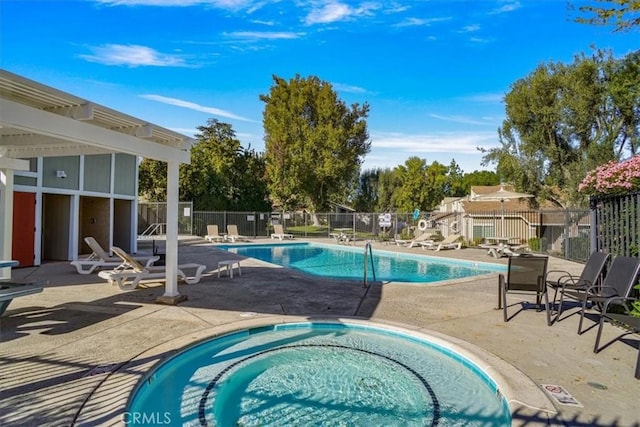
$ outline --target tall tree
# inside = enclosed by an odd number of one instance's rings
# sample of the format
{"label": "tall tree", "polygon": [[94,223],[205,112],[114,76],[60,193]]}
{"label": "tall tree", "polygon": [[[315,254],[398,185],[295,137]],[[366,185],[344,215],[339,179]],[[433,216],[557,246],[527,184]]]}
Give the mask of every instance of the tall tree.
{"label": "tall tree", "polygon": [[343,200],[358,178],[364,155],[370,151],[370,144],[366,120],[369,110],[368,104],[347,106],[337,95],[330,84],[315,77],[302,78],[297,75],[289,81],[273,75],[274,82],[268,95],[260,95],[260,99],[265,103],[264,118],[266,168],[271,196],[286,209],[306,206],[312,213],[328,209],[332,201]]}
{"label": "tall tree", "polygon": [[621,60],[615,60],[610,52],[597,51],[592,57],[577,56],[572,64],[553,63],[540,65],[528,76],[515,82],[505,97],[506,118],[498,132],[500,147],[484,151],[483,164],[497,163],[497,172],[502,180],[512,182],[519,189],[547,199],[563,207],[581,200],[581,196],[577,193],[577,184],[593,166],[619,157],[625,152],[636,152],[640,98],[638,91],[640,80],[638,53],[634,53]]}
{"label": "tall tree", "polygon": [[[180,166],[179,194],[181,199],[193,201],[195,210],[269,210],[268,195],[265,179],[265,165],[264,158],[249,147],[245,149],[236,137],[231,125],[210,118],[205,126],[197,127],[200,133],[196,135],[197,142],[191,147],[191,164]],[[140,164],[139,181],[139,193],[153,201],[164,201],[166,194],[166,164],[162,162],[146,159]]]}
{"label": "tall tree", "polygon": [[413,156],[405,161],[404,165],[399,165],[394,170],[401,183],[400,188],[394,193],[393,200],[394,207],[401,212],[412,212],[415,208],[422,210],[427,209],[427,168],[426,160]]}
{"label": "tall tree", "polygon": [[461,197],[468,194],[464,181],[464,173],[460,167],[453,158],[447,170],[447,175],[445,181],[444,193],[446,197]]}
{"label": "tall tree", "polygon": [[357,187],[355,191],[355,195],[352,206],[357,212],[373,212],[375,209],[378,202],[378,197],[379,179],[382,169],[368,169],[363,171],[360,175]]}
{"label": "tall tree", "polygon": [[394,209],[403,212],[411,212],[415,209],[426,211],[434,210],[447,194],[447,189],[451,187],[451,180],[448,174],[450,168],[435,161],[431,164],[427,164],[426,160],[413,156],[406,160],[404,165],[400,165],[394,169],[395,178],[399,182],[399,186],[394,193],[392,199]]}
{"label": "tall tree", "polygon": [[374,209],[379,212],[388,212],[395,211],[396,207],[394,203],[394,195],[400,188],[402,184],[398,173],[390,168],[384,168],[378,175],[378,184],[377,191],[378,199]]}
{"label": "tall tree", "polygon": [[463,186],[464,190],[463,194],[466,195],[470,194],[471,188],[473,186],[492,186],[500,184],[500,179],[497,173],[493,171],[487,171],[485,170],[479,171],[475,171],[470,173],[465,173],[463,176]]}
{"label": "tall tree", "polygon": [[[593,25],[614,25],[614,31],[624,31],[629,30],[640,25],[640,1],[636,0],[594,0],[589,4],[580,6],[578,9],[583,15],[575,18],[576,22]],[[572,9],[575,6],[571,5]]]}

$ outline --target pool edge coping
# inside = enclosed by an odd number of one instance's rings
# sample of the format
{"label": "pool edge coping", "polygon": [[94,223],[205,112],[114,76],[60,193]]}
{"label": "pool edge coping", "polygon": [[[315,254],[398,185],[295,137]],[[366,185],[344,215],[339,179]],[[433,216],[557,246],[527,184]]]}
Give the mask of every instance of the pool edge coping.
{"label": "pool edge coping", "polygon": [[[489,268],[502,267],[493,271],[471,276],[446,279],[430,282],[409,282],[376,280],[370,282],[385,285],[431,286],[433,287],[440,286],[445,286],[470,281],[483,279],[499,273],[506,273],[507,269],[506,265],[494,262],[482,261],[461,260],[456,258],[442,257],[433,256],[427,253],[395,252],[388,249],[376,248],[375,250],[382,252],[386,255],[401,255],[405,256],[409,259],[414,259],[422,257],[437,260],[444,260],[449,263],[458,264],[485,265]],[[286,246],[306,244],[332,248],[348,249],[352,252],[357,252],[352,249],[360,248],[330,243],[299,240],[301,241],[273,242],[250,242],[217,244],[212,246],[214,249],[225,252],[230,252],[226,249],[221,248],[226,247],[230,248],[237,247],[264,246]],[[234,253],[237,256],[242,257],[243,260],[250,260],[259,264],[263,264],[272,268],[283,268],[311,278],[320,278],[325,280],[362,282],[359,278],[337,278],[329,276],[324,276],[316,275],[294,267],[285,266],[260,259]]]}
{"label": "pool edge coping", "polygon": [[83,403],[77,412],[72,425],[93,425],[98,421],[104,425],[126,425],[123,420],[130,397],[138,385],[155,366],[172,356],[178,351],[208,339],[237,331],[271,325],[320,322],[331,323],[348,323],[376,327],[425,339],[454,353],[459,354],[474,364],[494,381],[509,405],[511,415],[533,412],[538,413],[543,412],[551,416],[558,413],[551,400],[534,381],[517,368],[495,355],[469,342],[422,327],[384,320],[370,320],[366,318],[354,316],[302,316],[270,315],[238,320],[220,325],[204,328],[181,337],[171,339],[145,350],[133,358],[120,364],[117,369],[106,374]]}

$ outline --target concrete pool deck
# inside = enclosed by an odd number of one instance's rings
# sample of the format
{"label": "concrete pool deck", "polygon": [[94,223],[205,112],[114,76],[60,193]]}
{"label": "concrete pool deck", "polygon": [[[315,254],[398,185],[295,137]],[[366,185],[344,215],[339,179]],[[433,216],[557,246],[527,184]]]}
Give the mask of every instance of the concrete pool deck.
{"label": "concrete pool deck", "polygon": [[[163,292],[163,286],[154,284],[128,293],[108,285],[96,275],[79,275],[67,261],[13,270],[13,277],[50,280],[43,292],[14,300],[0,321],[0,425],[9,426],[121,425],[118,410],[134,385],[151,366],[176,348],[207,336],[241,327],[272,322],[326,318],[358,318],[444,336],[469,347],[483,350],[516,369],[501,375],[525,376],[535,385],[550,384],[563,386],[583,407],[554,404],[549,400],[540,403],[556,413],[533,407],[524,407],[514,415],[514,425],[619,426],[640,426],[640,381],[632,377],[639,344],[638,335],[629,335],[594,355],[595,327],[580,335],[576,335],[578,316],[567,310],[568,317],[548,328],[544,312],[537,312],[532,304],[517,304],[522,301],[534,301],[528,296],[509,295],[510,314],[518,313],[505,324],[497,307],[497,274],[461,280],[444,285],[376,284],[365,290],[360,283],[322,279],[250,259],[242,260],[242,275],[217,277],[218,261],[237,258],[202,239],[182,240],[179,249],[180,263],[204,263],[208,267],[200,284],[179,286],[179,291],[189,298],[175,307],[153,303]],[[506,264],[506,259],[495,260],[479,249],[450,250],[438,252],[375,244],[374,249],[405,251],[410,253]],[[560,269],[579,274],[583,265],[550,257],[550,270]],[[608,343],[623,331],[607,324],[602,343]],[[538,396],[522,396],[523,401],[546,394],[537,389]],[[590,317],[585,324],[596,325]]]}

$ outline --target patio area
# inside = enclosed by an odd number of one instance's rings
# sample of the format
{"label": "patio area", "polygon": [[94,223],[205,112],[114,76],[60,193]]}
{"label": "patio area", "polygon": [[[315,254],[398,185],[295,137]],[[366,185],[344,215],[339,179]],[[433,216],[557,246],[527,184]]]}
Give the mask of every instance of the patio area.
{"label": "patio area", "polygon": [[[122,407],[132,388],[150,367],[180,347],[202,338],[242,327],[297,319],[356,318],[447,336],[471,351],[485,352],[505,364],[504,377],[514,374],[530,379],[530,384],[511,384],[520,401],[511,403],[518,408],[512,425],[593,426],[640,426],[637,402],[640,391],[640,383],[633,375],[639,344],[638,335],[629,335],[596,354],[592,353],[596,332],[595,316],[586,318],[587,332],[577,336],[578,315],[572,315],[548,328],[544,311],[536,312],[532,296],[509,295],[509,303],[530,302],[506,324],[498,307],[497,273],[441,285],[373,284],[368,290],[356,282],[322,279],[250,259],[241,260],[242,275],[218,277],[218,262],[237,258],[203,239],[180,240],[179,263],[202,263],[208,267],[200,284],[180,285],[179,292],[189,298],[175,307],[153,303],[165,288],[158,284],[124,293],[95,275],[79,275],[67,261],[13,270],[13,277],[50,280],[42,293],[14,299],[0,322],[0,360],[1,378],[0,425],[9,426],[122,425]],[[376,243],[373,250],[405,251],[436,256],[506,264],[507,258],[495,259],[479,248],[436,252]],[[539,387],[531,393],[530,385],[550,384],[563,386],[582,406],[570,406],[553,403]],[[583,265],[550,257],[549,270],[566,270],[579,275]],[[623,331],[607,324],[602,343],[608,343]],[[518,307],[512,306],[509,314],[517,313]],[[564,315],[578,312],[570,309]]]}

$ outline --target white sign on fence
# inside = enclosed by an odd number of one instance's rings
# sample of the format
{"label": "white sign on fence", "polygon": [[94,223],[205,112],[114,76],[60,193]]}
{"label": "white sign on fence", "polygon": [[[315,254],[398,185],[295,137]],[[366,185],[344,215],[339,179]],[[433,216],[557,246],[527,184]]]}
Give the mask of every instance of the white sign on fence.
{"label": "white sign on fence", "polygon": [[387,227],[391,227],[391,215],[390,213],[386,213],[384,214],[380,214],[379,217],[379,226],[383,228]]}

